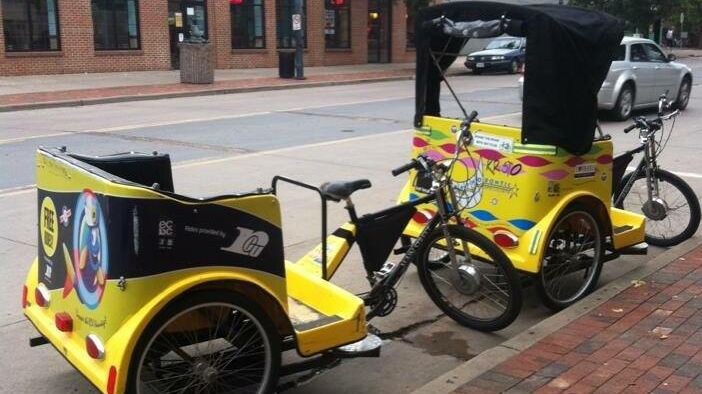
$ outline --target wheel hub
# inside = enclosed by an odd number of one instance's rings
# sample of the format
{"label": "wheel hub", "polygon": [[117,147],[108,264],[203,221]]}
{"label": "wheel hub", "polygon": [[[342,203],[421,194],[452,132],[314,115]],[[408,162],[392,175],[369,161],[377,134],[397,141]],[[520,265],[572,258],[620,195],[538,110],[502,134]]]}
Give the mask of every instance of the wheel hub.
{"label": "wheel hub", "polygon": [[463,264],[458,267],[457,271],[459,278],[458,283],[457,290],[466,295],[472,295],[481,287],[480,273],[478,269],[472,264]]}
{"label": "wheel hub", "polygon": [[648,201],[643,205],[642,210],[648,219],[659,221],[665,219],[667,215],[668,208],[666,202],[659,198],[655,198]]}
{"label": "wheel hub", "polygon": [[193,369],[195,374],[199,376],[203,381],[207,383],[211,383],[216,380],[218,371],[208,363],[204,361],[199,361],[194,364]]}

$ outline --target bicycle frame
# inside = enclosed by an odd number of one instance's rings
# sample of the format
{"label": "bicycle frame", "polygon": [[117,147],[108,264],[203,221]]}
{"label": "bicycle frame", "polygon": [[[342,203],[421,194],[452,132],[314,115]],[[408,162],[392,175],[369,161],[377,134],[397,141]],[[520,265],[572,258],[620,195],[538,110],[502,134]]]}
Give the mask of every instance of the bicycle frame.
{"label": "bicycle frame", "polygon": [[[393,287],[400,279],[414,259],[417,252],[423,245],[428,235],[439,225],[448,223],[453,216],[461,223],[459,213],[452,208],[455,204],[456,198],[453,190],[449,187],[450,193],[447,194],[445,188],[438,185],[433,188],[432,193],[420,198],[402,203],[392,207],[358,217],[355,206],[350,198],[346,200],[346,208],[349,213],[350,221],[334,232],[339,233],[349,225],[353,226],[355,231],[352,238],[346,239],[351,243],[361,235],[362,223],[369,222],[411,209],[414,214],[414,207],[424,204],[435,202],[438,208],[438,214],[431,218],[425,227],[416,239],[406,250],[402,259],[397,265],[387,262],[375,272],[367,272],[367,278],[371,287],[370,291],[363,298],[367,305],[373,304],[378,305],[376,302],[385,290]],[[345,250],[339,261],[334,267],[329,267],[329,244],[327,230],[327,198],[318,187],[282,176],[275,176],[272,182],[272,193],[278,195],[278,182],[283,182],[314,191],[319,195],[322,203],[322,237],[319,264],[321,268],[322,279],[329,280],[347,257]],[[366,317],[367,321],[378,314],[378,306],[369,311]],[[456,261],[454,248],[447,248],[452,262]],[[393,241],[393,246],[402,235],[401,230]],[[446,230],[445,235],[449,243],[450,236]],[[454,202],[452,206],[448,204],[449,199]],[[463,250],[467,250],[467,245],[463,245]]]}
{"label": "bicycle frame", "polygon": [[[644,155],[639,162],[632,175],[624,186],[615,197],[614,206],[621,206],[623,199],[627,196],[631,189],[639,174],[642,170],[646,172],[648,199],[650,201],[658,197],[659,193],[658,186],[658,182],[655,173],[658,168],[657,161],[657,156],[653,136],[652,134],[642,138],[642,144],[638,147],[623,154],[620,156],[633,155],[643,152]],[[616,184],[612,191],[616,192]]]}

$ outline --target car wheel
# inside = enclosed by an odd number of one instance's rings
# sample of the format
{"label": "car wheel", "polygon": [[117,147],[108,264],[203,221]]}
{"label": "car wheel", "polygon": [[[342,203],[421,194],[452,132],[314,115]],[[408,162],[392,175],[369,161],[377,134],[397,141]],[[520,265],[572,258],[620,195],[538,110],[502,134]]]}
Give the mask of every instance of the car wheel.
{"label": "car wheel", "polygon": [[517,60],[513,60],[510,64],[509,73],[512,74],[516,74],[519,70],[519,64]]}
{"label": "car wheel", "polygon": [[691,85],[691,80],[689,76],[685,76],[681,83],[676,104],[676,108],[680,110],[684,110],[688,107],[690,97],[692,84]]}
{"label": "car wheel", "polygon": [[634,106],[635,100],[635,92],[633,86],[629,83],[625,84],[620,93],[615,107],[613,111],[613,114],[616,120],[623,121],[628,119],[631,115]]}

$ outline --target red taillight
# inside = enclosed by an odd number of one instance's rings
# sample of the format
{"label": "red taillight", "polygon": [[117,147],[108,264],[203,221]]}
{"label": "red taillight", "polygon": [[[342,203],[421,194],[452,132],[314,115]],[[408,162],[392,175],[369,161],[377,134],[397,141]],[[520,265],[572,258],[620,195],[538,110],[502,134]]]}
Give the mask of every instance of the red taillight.
{"label": "red taillight", "polygon": [[55,315],[55,324],[58,330],[62,332],[73,332],[73,322],[72,318],[68,313],[64,312],[60,312]]}
{"label": "red taillight", "polygon": [[518,238],[513,234],[507,231],[501,230],[497,230],[494,234],[493,238],[495,243],[501,247],[506,248],[516,248],[519,244]]}
{"label": "red taillight", "polygon": [[23,309],[27,307],[28,303],[28,289],[26,285],[24,285],[22,291],[22,307]]}
{"label": "red taillight", "polygon": [[50,301],[50,294],[46,286],[40,283],[35,290],[35,303],[41,307],[45,308],[49,307]]}
{"label": "red taillight", "polygon": [[111,366],[109,370],[107,384],[107,393],[110,394],[114,394],[115,390],[116,383],[117,373],[115,366]]}
{"label": "red taillight", "polygon": [[103,359],[105,350],[100,340],[97,336],[93,334],[89,334],[86,338],[86,350],[89,356],[94,359]]}

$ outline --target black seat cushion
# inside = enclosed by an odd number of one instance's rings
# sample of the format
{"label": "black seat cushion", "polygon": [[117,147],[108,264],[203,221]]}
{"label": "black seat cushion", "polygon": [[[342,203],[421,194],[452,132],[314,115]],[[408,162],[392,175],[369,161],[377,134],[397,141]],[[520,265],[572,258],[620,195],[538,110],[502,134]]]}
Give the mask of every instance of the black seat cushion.
{"label": "black seat cushion", "polygon": [[88,156],[73,153],[69,154],[73,158],[89,164],[111,174],[131,182],[151,187],[155,184],[159,185],[160,190],[174,192],[170,158],[168,154],[148,154],[131,152],[112,155],[102,156]]}
{"label": "black seat cushion", "polygon": [[325,195],[325,197],[334,201],[339,201],[349,197],[356,191],[362,189],[366,189],[371,187],[371,182],[367,179],[363,179],[359,180],[347,182],[341,181],[323,183],[320,188],[321,192]]}

